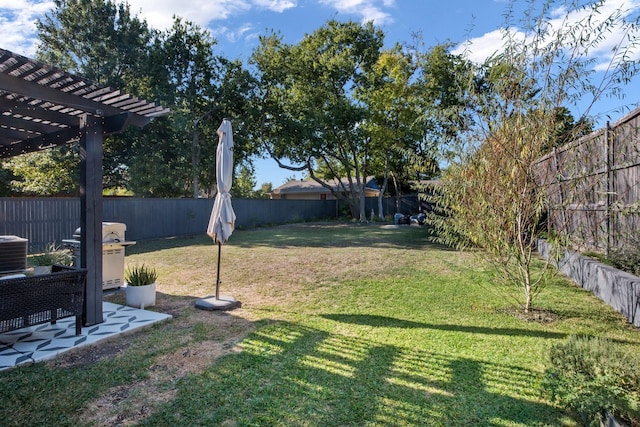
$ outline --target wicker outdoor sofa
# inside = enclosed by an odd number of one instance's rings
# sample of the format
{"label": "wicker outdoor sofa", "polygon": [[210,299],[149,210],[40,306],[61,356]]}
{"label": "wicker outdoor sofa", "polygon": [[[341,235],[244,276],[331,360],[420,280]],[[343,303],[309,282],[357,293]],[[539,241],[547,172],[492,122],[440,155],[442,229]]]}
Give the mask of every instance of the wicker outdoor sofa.
{"label": "wicker outdoor sofa", "polygon": [[76,335],[80,335],[81,331],[87,270],[59,265],[54,265],[50,274],[11,278],[0,280],[0,333],[45,323],[55,324],[58,319],[75,316],[75,329]]}

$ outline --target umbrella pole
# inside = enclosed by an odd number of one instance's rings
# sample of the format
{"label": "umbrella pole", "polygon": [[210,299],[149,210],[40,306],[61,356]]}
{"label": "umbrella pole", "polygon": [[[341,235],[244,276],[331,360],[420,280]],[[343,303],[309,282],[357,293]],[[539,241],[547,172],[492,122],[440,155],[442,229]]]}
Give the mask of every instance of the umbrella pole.
{"label": "umbrella pole", "polygon": [[215,299],[219,300],[220,271],[221,257],[221,246],[222,246],[220,242],[218,242],[218,249],[217,270],[216,284]]}
{"label": "umbrella pole", "polygon": [[230,310],[241,306],[241,302],[232,297],[225,295],[220,296],[220,284],[221,248],[222,244],[218,242],[218,255],[217,266],[216,285],[215,296],[209,296],[195,301],[195,307],[199,309],[211,311],[216,310]]}

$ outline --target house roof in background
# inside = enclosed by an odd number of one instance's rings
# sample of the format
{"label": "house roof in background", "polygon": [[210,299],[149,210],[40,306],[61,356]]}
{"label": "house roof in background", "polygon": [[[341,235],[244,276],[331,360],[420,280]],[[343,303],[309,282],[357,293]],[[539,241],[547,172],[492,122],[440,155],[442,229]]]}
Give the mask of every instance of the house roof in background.
{"label": "house roof in background", "polygon": [[0,158],[5,158],[65,144],[78,139],[81,119],[86,115],[102,119],[105,134],[120,132],[130,124],[141,127],[149,123],[152,118],[169,114],[171,110],[114,89],[100,86],[89,80],[0,48]]}
{"label": "house roof in background", "polygon": [[[311,179],[305,180],[291,180],[273,190],[270,194],[281,194],[304,193],[331,193],[331,191],[317,182]],[[335,179],[325,182],[335,190],[333,191],[343,191],[343,186],[339,184],[342,183],[347,190],[351,187],[350,186],[347,178],[342,178],[341,180]],[[374,176],[367,177],[365,187],[372,190],[380,190]]]}

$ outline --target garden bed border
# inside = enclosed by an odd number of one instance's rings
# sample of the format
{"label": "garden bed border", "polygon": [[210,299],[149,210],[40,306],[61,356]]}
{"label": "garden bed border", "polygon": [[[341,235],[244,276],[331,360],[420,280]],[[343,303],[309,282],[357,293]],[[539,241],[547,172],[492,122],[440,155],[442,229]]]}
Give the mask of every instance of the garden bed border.
{"label": "garden bed border", "polygon": [[[628,319],[635,327],[640,327],[640,278],[631,274],[602,263],[595,259],[584,256],[574,251],[566,250],[558,263],[559,270],[583,288],[590,291]],[[551,245],[543,239],[537,239],[537,250],[546,260],[549,255]]]}

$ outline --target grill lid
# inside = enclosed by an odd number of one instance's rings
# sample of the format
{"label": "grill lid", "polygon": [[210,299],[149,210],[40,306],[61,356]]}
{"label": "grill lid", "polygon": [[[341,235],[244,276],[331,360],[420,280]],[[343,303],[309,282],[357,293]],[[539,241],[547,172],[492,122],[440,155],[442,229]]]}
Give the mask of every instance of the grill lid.
{"label": "grill lid", "polygon": [[[122,223],[108,222],[102,222],[102,239],[103,243],[116,242],[124,242],[125,240],[126,224]],[[75,239],[80,240],[82,233],[81,226],[75,230],[75,231],[72,237]]]}

